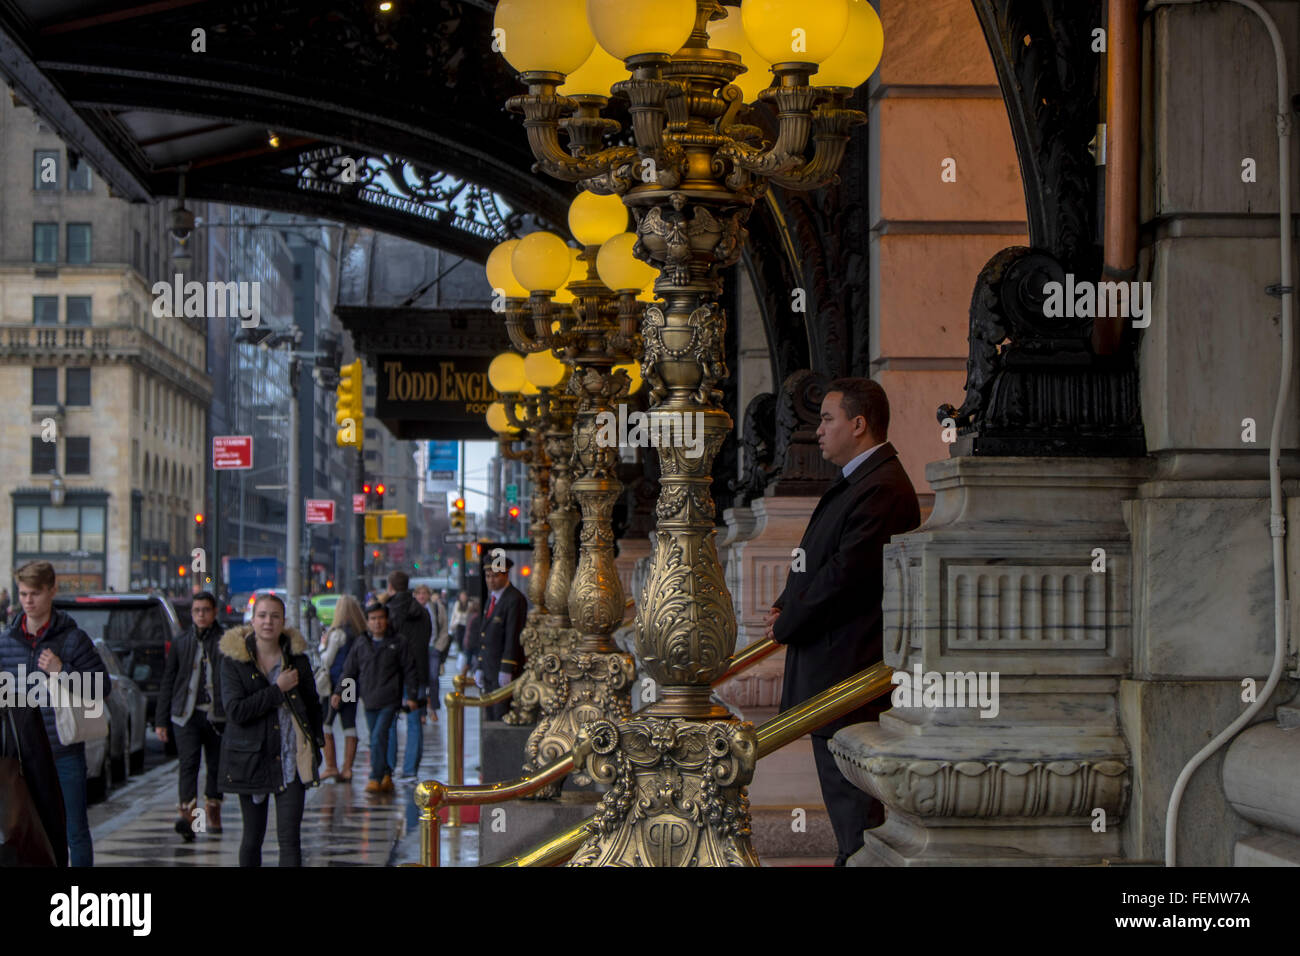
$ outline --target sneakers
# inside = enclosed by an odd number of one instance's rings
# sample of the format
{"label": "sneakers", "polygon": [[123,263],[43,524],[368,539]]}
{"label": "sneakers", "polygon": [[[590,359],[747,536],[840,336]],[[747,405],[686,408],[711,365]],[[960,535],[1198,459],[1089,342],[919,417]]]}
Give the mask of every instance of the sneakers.
{"label": "sneakers", "polygon": [[379,792],[387,793],[394,791],[394,785],[390,774],[385,774],[382,780],[379,784]]}

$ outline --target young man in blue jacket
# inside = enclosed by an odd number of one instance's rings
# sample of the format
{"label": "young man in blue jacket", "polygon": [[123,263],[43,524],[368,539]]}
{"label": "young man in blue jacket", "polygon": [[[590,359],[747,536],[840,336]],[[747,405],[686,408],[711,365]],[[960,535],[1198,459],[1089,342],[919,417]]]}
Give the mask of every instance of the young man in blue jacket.
{"label": "young man in blue jacket", "polygon": [[[54,567],[47,561],[35,561],[21,567],[15,576],[18,583],[18,598],[22,611],[11,626],[0,635],[0,671],[12,674],[11,681],[29,684],[28,676],[37,673],[79,675],[88,706],[106,707],[110,687],[108,671],[90,639],[69,615],[52,607],[57,585]],[[87,811],[87,771],[84,742],[63,746],[57,734],[54,713],[46,698],[40,708],[45,730],[51,746],[65,806],[70,865],[76,867],[93,865],[93,850]]]}

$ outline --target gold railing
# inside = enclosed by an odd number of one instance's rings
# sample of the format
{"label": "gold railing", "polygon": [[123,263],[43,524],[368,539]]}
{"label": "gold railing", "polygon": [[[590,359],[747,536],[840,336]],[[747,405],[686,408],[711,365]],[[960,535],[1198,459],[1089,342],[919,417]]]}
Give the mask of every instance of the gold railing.
{"label": "gold railing", "polygon": [[[757,729],[757,755],[759,759],[812,731],[890,692],[893,687],[892,668],[880,662],[767,721]],[[485,865],[505,867],[548,866],[558,865],[569,859],[585,839],[588,820],[580,823],[506,860]],[[422,807],[421,820],[422,839],[421,864],[427,866],[437,866],[439,858],[439,836],[435,810],[430,809],[435,788],[441,798],[446,792],[439,783],[420,784],[415,801]],[[534,779],[550,773],[560,776],[557,769],[567,760],[572,766],[572,755],[538,773]]]}
{"label": "gold railing", "polygon": [[[508,699],[513,693],[516,681],[481,697],[467,697],[460,693],[460,689],[473,683],[472,679],[459,675],[452,679],[456,690],[447,694],[449,752],[447,785],[435,781],[419,784],[416,793],[416,802],[421,811],[422,843],[422,860],[433,859],[428,865],[438,866],[438,853],[428,849],[431,841],[437,842],[437,814],[441,806],[448,806],[448,827],[461,827],[461,806],[501,802],[528,796],[554,781],[563,779],[575,769],[572,754],[566,754],[535,773],[512,780],[467,787],[463,781],[464,743],[464,706],[484,707]],[[776,651],[783,645],[766,638],[751,644],[732,657],[726,671],[712,683],[717,687]]]}

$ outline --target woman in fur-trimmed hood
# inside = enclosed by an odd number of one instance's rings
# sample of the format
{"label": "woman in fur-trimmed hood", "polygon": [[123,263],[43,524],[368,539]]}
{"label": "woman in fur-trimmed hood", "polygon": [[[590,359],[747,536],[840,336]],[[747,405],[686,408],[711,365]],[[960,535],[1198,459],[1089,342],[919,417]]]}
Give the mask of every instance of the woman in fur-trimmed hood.
{"label": "woman in fur-trimmed hood", "polygon": [[240,850],[240,866],[260,866],[271,794],[275,795],[277,833],[281,866],[301,866],[300,833],[306,787],[318,785],[323,736],[322,719],[305,638],[295,629],[285,627],[284,604],[273,593],[258,596],[251,625],[229,629],[220,640],[222,701],[228,720],[223,736],[219,774],[223,793],[239,794],[244,830]]}

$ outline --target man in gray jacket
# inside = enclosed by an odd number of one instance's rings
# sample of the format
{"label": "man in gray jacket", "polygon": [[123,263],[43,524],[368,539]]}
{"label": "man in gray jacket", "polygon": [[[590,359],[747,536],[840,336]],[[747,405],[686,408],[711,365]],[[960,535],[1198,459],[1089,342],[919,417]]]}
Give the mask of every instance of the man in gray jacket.
{"label": "man in gray jacket", "polygon": [[205,811],[207,832],[221,833],[221,794],[218,776],[221,738],[226,718],[222,709],[218,649],[223,630],[216,623],[216,603],[213,595],[205,591],[194,595],[191,611],[193,625],[173,642],[165,662],[155,713],[155,732],[165,744],[170,734],[175,733],[179,768],[179,817],[174,828],[187,843],[194,840],[193,818],[197,804],[197,783],[201,757],[206,761]]}

